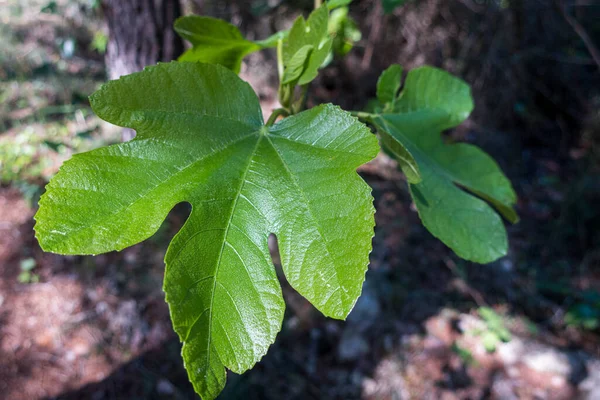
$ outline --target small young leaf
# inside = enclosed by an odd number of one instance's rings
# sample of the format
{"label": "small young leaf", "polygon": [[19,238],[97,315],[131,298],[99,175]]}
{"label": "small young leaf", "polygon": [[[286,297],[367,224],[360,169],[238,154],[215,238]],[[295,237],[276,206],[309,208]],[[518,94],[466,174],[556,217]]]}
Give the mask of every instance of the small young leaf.
{"label": "small young leaf", "polygon": [[323,65],[330,53],[332,45],[332,38],[326,38],[314,49],[309,58],[308,64],[304,72],[300,78],[298,82],[299,85],[304,85],[309,83],[317,77],[319,68]]}
{"label": "small young leaf", "polygon": [[175,330],[183,343],[182,355],[191,381],[203,399],[214,399],[225,385],[227,367],[238,374],[252,367],[266,352],[281,327],[284,310],[282,294],[270,256],[267,239],[270,233],[277,235],[283,270],[290,284],[328,317],[346,318],[360,294],[368,262],[374,223],[374,211],[370,189],[355,171],[358,166],[374,158],[378,151],[377,141],[365,125],[336,106],[323,105],[285,119],[269,127],[264,126],[258,99],[248,84],[222,66],[197,63],[172,63],[159,65],[106,84],[90,98],[93,109],[102,118],[114,124],[135,129],[138,135],[131,141],[75,155],[49,183],[36,216],[36,235],[43,249],[64,254],[91,254],[123,249],[153,235],[174,205],[186,201],[192,204],[192,213],[167,250],[164,288]]}
{"label": "small young leaf", "polygon": [[293,57],[289,61],[285,69],[284,76],[283,74],[282,84],[295,84],[308,66],[308,60],[313,50],[313,45],[306,45],[299,49]]}
{"label": "small young leaf", "polygon": [[350,17],[348,7],[341,7],[333,10],[329,16],[328,29],[329,35],[333,38],[332,47],[334,53],[343,56],[347,54],[353,47],[355,42],[359,41],[362,37],[362,35],[355,20]]}
{"label": "small young leaf", "polygon": [[[456,126],[467,118],[473,107],[469,86],[462,81],[441,70],[424,66],[409,73],[402,92],[395,100],[384,105],[384,111],[372,119],[383,138],[382,142],[396,141],[416,162],[421,179],[420,183],[411,182],[410,190],[420,216],[426,228],[463,258],[482,263],[490,262],[506,254],[507,248],[506,231],[501,219],[483,199],[490,203],[511,222],[519,220],[513,208],[516,196],[509,181],[492,158],[475,146],[465,143],[448,145],[443,142],[440,135],[442,131]],[[388,76],[380,79],[382,99],[387,99],[396,86],[390,83],[383,85],[393,73],[387,72]],[[411,163],[402,151],[397,151],[403,171],[410,167]]]}
{"label": "small young leaf", "polygon": [[487,330],[481,335],[482,343],[484,347],[488,353],[494,353],[500,341],[496,333],[492,331]]}
{"label": "small young leaf", "polygon": [[238,73],[241,67],[242,60],[246,55],[264,48],[275,47],[279,38],[285,38],[288,32],[279,32],[262,41],[253,42],[245,39],[237,27],[223,20],[204,16],[191,15],[178,18],[173,29],[183,38],[191,42],[193,47],[180,56],[179,61],[203,62],[222,65]]}
{"label": "small young leaf", "polygon": [[332,41],[328,34],[328,10],[326,4],[312,12],[306,22],[301,15],[296,20],[291,29],[283,49],[283,65],[287,69],[295,56],[301,48],[308,46],[312,46],[313,50],[308,58],[308,63],[298,81],[298,85],[303,85],[312,81],[318,74],[318,70],[326,59],[329,54],[331,49]]}
{"label": "small young leaf", "polygon": [[395,63],[382,72],[377,82],[377,98],[382,105],[389,103],[393,106],[393,104],[398,94],[401,84],[403,69],[400,65],[396,64]]}

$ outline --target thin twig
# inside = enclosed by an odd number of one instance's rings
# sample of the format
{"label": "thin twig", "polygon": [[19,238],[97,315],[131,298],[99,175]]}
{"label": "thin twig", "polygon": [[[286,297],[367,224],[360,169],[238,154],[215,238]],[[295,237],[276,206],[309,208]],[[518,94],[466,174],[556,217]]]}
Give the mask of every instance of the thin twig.
{"label": "thin twig", "polygon": [[477,290],[468,284],[467,280],[461,276],[461,274],[456,265],[451,259],[446,259],[445,262],[446,265],[450,270],[462,284],[465,291],[475,302],[479,307],[488,306],[486,302],[483,295]]}
{"label": "thin twig", "polygon": [[361,62],[361,68],[366,69],[370,66],[373,54],[374,48],[375,43],[379,41],[382,30],[383,9],[380,1],[376,1],[374,7],[371,23],[371,28],[369,33],[368,40]]}
{"label": "thin twig", "polygon": [[591,56],[597,65],[600,70],[600,53],[594,44],[591,38],[580,23],[571,15],[568,13],[566,5],[564,0],[561,0],[558,6],[563,16],[568,23],[583,42]]}
{"label": "thin twig", "polygon": [[277,67],[280,84],[283,78],[284,71],[283,56],[283,40],[279,39],[277,43]]}
{"label": "thin twig", "polygon": [[351,115],[352,115],[362,120],[369,121],[370,121],[374,114],[368,113],[369,112],[355,111],[350,111]]}
{"label": "thin twig", "polygon": [[304,110],[306,107],[309,84],[306,84],[301,86],[301,94],[297,101],[292,105],[292,113],[295,114]]}

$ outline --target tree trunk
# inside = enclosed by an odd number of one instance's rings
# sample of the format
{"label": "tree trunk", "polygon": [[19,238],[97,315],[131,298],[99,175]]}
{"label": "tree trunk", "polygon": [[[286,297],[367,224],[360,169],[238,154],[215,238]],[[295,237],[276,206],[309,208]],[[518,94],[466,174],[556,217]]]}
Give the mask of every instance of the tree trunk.
{"label": "tree trunk", "polygon": [[109,31],[109,39],[106,56],[106,63],[110,79],[115,79],[123,75],[139,71],[148,65],[154,64],[160,61],[170,61],[179,56],[183,49],[183,43],[173,30],[174,20],[181,15],[181,8],[179,0],[103,0],[102,4]]}
{"label": "tree trunk", "polygon": [[[142,70],[146,66],[155,64],[160,61],[168,62],[179,56],[183,50],[183,42],[173,29],[174,22],[181,14],[180,0],[102,0],[102,6],[109,30],[109,37],[105,62],[109,78],[113,79]],[[125,129],[122,136],[123,141],[132,139],[134,135],[133,129]]]}

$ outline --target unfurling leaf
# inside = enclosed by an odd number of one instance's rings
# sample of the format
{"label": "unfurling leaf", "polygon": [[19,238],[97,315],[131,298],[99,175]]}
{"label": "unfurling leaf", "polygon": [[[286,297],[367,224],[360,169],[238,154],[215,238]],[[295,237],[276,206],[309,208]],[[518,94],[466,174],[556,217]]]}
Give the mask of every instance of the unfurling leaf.
{"label": "unfurling leaf", "polygon": [[[410,191],[424,225],[435,236],[455,251],[460,257],[480,263],[491,262],[507,253],[507,235],[501,218],[487,202],[494,206],[509,221],[516,222],[519,218],[513,208],[516,201],[516,195],[510,183],[493,159],[479,148],[466,143],[446,144],[441,137],[442,131],[456,126],[465,120],[474,108],[468,85],[462,81],[441,70],[429,67],[418,68],[409,72],[402,93],[390,100],[390,96],[397,92],[400,82],[389,78],[401,76],[399,67],[392,67],[381,76],[378,86],[378,97],[385,102],[381,111],[372,118],[382,138],[382,142],[395,154],[410,183]],[[416,172],[420,177],[420,182],[415,182]]]}
{"label": "unfurling leaf", "polygon": [[197,63],[168,63],[152,67],[106,84],[90,98],[94,111],[108,122],[137,130],[134,140],[75,155],[49,183],[36,216],[36,235],[43,249],[64,254],[93,254],[123,249],[152,236],[176,203],[189,202],[193,208],[187,222],[173,240],[165,256],[166,267],[164,285],[174,327],[183,343],[183,359],[194,388],[205,400],[215,398],[225,385],[227,367],[238,374],[252,367],[264,355],[280,330],[285,306],[266,242],[270,233],[277,235],[283,270],[290,284],[328,317],[346,318],[360,294],[373,237],[374,211],[370,189],[355,171],[357,167],[373,158],[378,152],[377,140],[363,124],[334,105],[323,105],[290,117],[270,127],[264,126],[258,99],[248,84],[222,66]]}
{"label": "unfurling leaf", "polygon": [[282,80],[281,84],[291,84],[293,87],[296,84],[305,70],[311,53],[313,50],[313,46],[307,45],[299,49],[289,61],[286,66]]}
{"label": "unfurling leaf", "polygon": [[312,46],[312,51],[306,54],[306,58],[302,64],[305,65],[298,80],[297,84],[302,85],[309,83],[316,78],[319,69],[329,55],[332,44],[332,40],[328,34],[328,22],[329,14],[326,4],[312,12],[307,21],[300,15],[296,20],[291,28],[283,49],[283,64],[287,71],[291,64],[298,65],[298,53],[307,46]]}
{"label": "unfurling leaf", "polygon": [[350,16],[348,7],[342,7],[333,9],[329,17],[328,28],[328,32],[331,37],[333,37],[332,48],[333,52],[337,55],[342,56],[346,55],[353,47],[357,41],[361,40],[362,36],[361,32],[355,20]]}
{"label": "unfurling leaf", "polygon": [[201,62],[222,65],[239,74],[242,60],[246,55],[265,48],[276,46],[278,40],[285,37],[288,32],[279,32],[264,40],[255,42],[245,39],[237,27],[223,20],[204,16],[191,15],[178,18],[173,29],[182,37],[192,43],[193,47],[180,56],[179,61]]}

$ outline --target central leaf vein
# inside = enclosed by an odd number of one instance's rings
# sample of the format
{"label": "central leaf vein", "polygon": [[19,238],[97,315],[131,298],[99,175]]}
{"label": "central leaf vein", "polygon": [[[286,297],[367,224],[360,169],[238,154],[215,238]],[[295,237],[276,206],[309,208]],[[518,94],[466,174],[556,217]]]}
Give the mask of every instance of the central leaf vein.
{"label": "central leaf vein", "polygon": [[[220,267],[224,251],[227,241],[228,234],[235,214],[235,210],[240,196],[246,182],[246,178],[249,170],[252,159],[264,135],[258,135],[258,139],[246,162],[246,165],[242,176],[240,180],[240,184],[236,192],[236,195],[232,205],[223,237],[223,242],[219,254],[214,274],[214,282],[211,295],[209,319],[209,324],[206,355],[208,366],[210,363],[210,346],[212,338],[213,322],[214,311],[213,309],[216,290],[218,279],[219,267]],[[231,299],[238,312],[236,303]],[[241,313],[239,318],[243,320]],[[221,286],[225,289],[222,283]]]}

